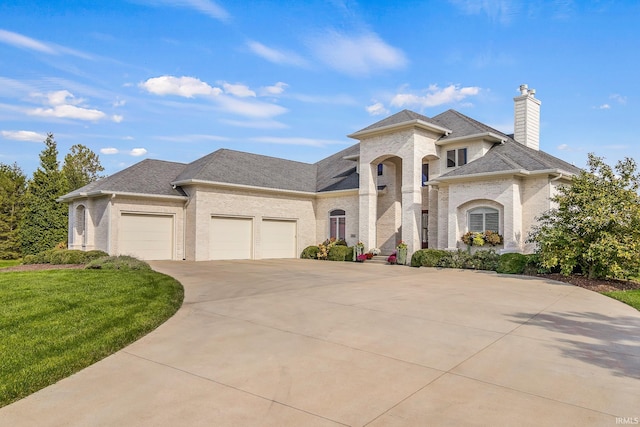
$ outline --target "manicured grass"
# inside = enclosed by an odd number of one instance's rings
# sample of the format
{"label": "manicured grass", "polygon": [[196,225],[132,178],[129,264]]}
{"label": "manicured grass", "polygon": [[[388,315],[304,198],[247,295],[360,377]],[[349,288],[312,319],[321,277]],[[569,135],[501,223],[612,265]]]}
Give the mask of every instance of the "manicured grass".
{"label": "manicured grass", "polygon": [[629,305],[635,308],[640,311],[640,290],[636,289],[636,290],[617,291],[609,292],[603,292],[603,294],[612,298],[616,299]]}
{"label": "manicured grass", "polygon": [[175,313],[183,301],[183,287],[171,277],[152,271],[93,270],[50,270],[31,272],[10,272],[0,274],[0,408],[74,373],[115,352],[154,329]]}
{"label": "manicured grass", "polygon": [[21,260],[0,260],[0,269],[3,268],[19,265],[21,262]]}

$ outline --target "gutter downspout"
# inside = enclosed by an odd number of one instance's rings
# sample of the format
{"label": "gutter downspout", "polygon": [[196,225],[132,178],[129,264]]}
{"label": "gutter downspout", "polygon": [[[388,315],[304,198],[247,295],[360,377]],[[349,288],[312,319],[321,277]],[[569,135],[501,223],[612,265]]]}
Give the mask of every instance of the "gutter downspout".
{"label": "gutter downspout", "polygon": [[562,178],[563,177],[563,173],[559,172],[561,173],[558,173],[558,176],[551,179],[550,182],[553,182],[558,180]]}
{"label": "gutter downspout", "polygon": [[[183,207],[183,257],[183,261],[186,260],[186,243],[187,237],[186,239],[187,229],[187,208],[189,205],[191,201],[191,197],[187,192],[185,188],[181,187],[182,191],[187,195],[187,199]],[[174,186],[174,190],[175,188],[177,186]]]}
{"label": "gutter downspout", "polygon": [[114,194],[112,194],[110,199],[109,202],[110,207],[109,211],[108,230],[108,231],[107,253],[110,255],[114,255],[111,253],[112,231],[112,224],[113,199],[117,196]]}

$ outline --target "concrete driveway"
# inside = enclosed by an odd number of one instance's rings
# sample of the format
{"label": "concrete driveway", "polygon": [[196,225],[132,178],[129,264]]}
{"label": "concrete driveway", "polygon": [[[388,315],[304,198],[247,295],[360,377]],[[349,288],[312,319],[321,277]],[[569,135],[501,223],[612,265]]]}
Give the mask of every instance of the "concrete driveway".
{"label": "concrete driveway", "polygon": [[616,426],[616,416],[632,421],[640,416],[640,313],[621,303],[583,289],[559,283],[478,272],[303,260],[218,262],[154,262],[152,267],[179,279],[186,289],[185,304],[173,318],[139,341],[71,377],[0,410],[0,426],[94,426],[137,425],[278,426],[577,425]]}

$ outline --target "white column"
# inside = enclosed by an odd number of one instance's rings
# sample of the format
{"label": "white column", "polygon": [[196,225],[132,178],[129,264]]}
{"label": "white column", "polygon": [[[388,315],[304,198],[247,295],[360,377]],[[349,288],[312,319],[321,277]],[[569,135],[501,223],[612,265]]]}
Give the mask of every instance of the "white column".
{"label": "white column", "polygon": [[361,163],[359,167],[360,172],[359,177],[359,233],[358,240],[364,244],[366,250],[376,247],[376,228],[377,206],[377,187],[376,183],[377,169],[377,165],[373,165],[368,163]]}
{"label": "white column", "polygon": [[422,177],[421,162],[421,158],[416,158],[417,154],[413,153],[412,157],[402,159],[403,172],[402,185],[402,240],[408,245],[408,258],[417,250],[421,248],[420,232],[421,224],[422,200],[422,190],[421,181]]}

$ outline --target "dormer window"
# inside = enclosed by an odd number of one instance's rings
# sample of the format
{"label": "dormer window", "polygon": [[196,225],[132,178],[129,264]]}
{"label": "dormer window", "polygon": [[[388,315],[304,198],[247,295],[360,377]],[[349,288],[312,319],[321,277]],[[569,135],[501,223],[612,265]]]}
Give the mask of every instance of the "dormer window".
{"label": "dormer window", "polygon": [[448,150],[447,153],[447,168],[451,168],[461,166],[467,164],[467,148],[460,148],[462,149]]}

